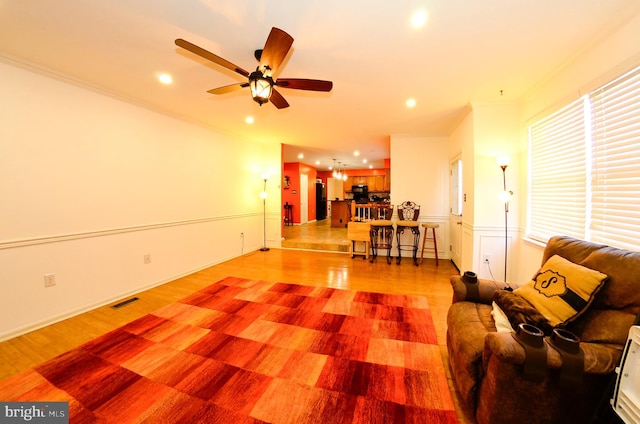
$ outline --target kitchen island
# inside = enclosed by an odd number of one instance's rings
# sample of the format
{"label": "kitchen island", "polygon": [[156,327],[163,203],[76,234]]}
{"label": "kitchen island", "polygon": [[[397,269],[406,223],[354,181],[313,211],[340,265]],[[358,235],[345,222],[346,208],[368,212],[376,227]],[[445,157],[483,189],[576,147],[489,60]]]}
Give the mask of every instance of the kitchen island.
{"label": "kitchen island", "polygon": [[350,221],[351,215],[350,205],[351,201],[349,200],[332,200],[331,203],[331,227],[339,227],[346,228],[349,221]]}

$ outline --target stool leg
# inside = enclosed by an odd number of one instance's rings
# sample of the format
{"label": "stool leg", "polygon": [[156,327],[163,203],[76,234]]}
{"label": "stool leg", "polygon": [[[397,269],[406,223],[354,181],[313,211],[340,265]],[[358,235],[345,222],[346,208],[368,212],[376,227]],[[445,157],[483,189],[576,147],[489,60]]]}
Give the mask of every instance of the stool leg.
{"label": "stool leg", "polygon": [[438,266],[438,257],[437,240],[435,228],[432,228],[433,239],[435,256],[436,262],[436,266]]}
{"label": "stool leg", "polygon": [[435,228],[431,228],[432,232],[432,238],[429,238],[428,235],[429,228],[425,228],[425,230],[422,245],[420,259],[420,263],[423,263],[424,257],[424,251],[427,240],[432,241],[433,241],[433,246],[436,262],[436,266],[438,266],[439,262],[437,244],[436,230]]}
{"label": "stool leg", "polygon": [[414,266],[418,266],[417,252],[418,250],[420,234],[420,231],[418,227],[416,227],[411,229],[414,237],[413,244],[413,256]]}
{"label": "stool leg", "polygon": [[400,265],[401,261],[401,236],[404,232],[404,227],[397,227],[396,230],[397,248],[398,252],[397,261],[396,260],[397,265]]}
{"label": "stool leg", "polygon": [[423,259],[424,254],[425,244],[427,240],[428,234],[428,228],[425,228],[425,230],[422,245],[420,261],[421,265],[423,263],[424,257]]}
{"label": "stool leg", "polygon": [[385,239],[387,243],[386,245],[387,247],[387,263],[391,265],[392,259],[391,254],[393,238],[393,228],[389,228],[385,229]]}
{"label": "stool leg", "polygon": [[377,241],[376,241],[378,230],[372,227],[370,230],[371,248],[371,252],[370,263],[373,263],[377,256]]}

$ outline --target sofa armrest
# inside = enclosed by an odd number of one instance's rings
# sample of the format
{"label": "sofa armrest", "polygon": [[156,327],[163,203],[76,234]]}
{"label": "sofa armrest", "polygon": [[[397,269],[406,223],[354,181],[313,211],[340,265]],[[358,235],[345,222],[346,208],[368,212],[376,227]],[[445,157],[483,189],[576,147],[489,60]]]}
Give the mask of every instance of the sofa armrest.
{"label": "sofa armrest", "polygon": [[621,354],[621,346],[592,343],[580,343],[584,354],[584,374],[580,382],[560,379],[562,360],[560,355],[555,349],[548,347],[546,360],[547,369],[541,382],[524,379],[523,366],[525,359],[525,350],[514,338],[511,333],[489,333],[485,338],[481,370],[483,376],[479,386],[477,397],[476,419],[479,424],[509,424],[519,422],[551,423],[560,422],[591,422],[602,399],[604,389],[610,383]]}
{"label": "sofa armrest", "polygon": [[[580,346],[584,354],[584,372],[592,374],[609,374],[615,371],[615,368],[619,362],[622,354],[622,346],[608,344],[590,343],[581,342]],[[487,364],[492,355],[501,361],[519,365],[523,364],[525,359],[525,350],[514,338],[512,333],[500,333],[496,332],[487,334],[485,341],[485,346],[483,356],[483,363]],[[547,344],[547,368],[558,369],[562,366],[562,358],[557,350]]]}
{"label": "sofa armrest", "polygon": [[459,301],[469,301],[478,303],[491,304],[493,300],[493,294],[495,291],[504,288],[500,284],[492,280],[478,279],[476,284],[477,292],[474,287],[468,287],[468,285],[462,281],[461,276],[455,275],[450,278],[450,282],[453,289],[453,298],[452,303],[455,303]]}

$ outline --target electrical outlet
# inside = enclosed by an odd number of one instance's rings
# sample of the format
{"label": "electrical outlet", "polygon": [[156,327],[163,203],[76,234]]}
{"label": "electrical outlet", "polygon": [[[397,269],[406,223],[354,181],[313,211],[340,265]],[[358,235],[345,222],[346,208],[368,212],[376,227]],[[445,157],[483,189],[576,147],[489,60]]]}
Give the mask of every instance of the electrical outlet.
{"label": "electrical outlet", "polygon": [[146,254],[145,256],[144,254],[144,264],[150,264],[151,262],[151,256],[150,254]]}
{"label": "electrical outlet", "polygon": [[51,287],[56,285],[56,283],[55,274],[48,274],[44,275],[44,283],[45,287]]}
{"label": "electrical outlet", "polygon": [[483,254],[482,259],[483,263],[488,264],[490,261],[490,255],[488,254]]}

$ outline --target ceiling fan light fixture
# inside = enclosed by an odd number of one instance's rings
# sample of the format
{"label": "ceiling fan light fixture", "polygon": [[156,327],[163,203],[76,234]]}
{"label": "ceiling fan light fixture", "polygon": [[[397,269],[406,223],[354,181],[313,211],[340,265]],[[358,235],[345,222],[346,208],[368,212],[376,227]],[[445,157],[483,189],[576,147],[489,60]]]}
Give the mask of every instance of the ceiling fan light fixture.
{"label": "ceiling fan light fixture", "polygon": [[268,102],[271,95],[274,82],[272,78],[268,76],[265,77],[261,71],[257,70],[250,74],[249,79],[249,84],[252,98],[260,105]]}

